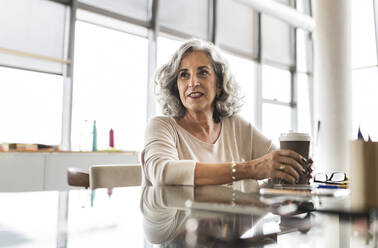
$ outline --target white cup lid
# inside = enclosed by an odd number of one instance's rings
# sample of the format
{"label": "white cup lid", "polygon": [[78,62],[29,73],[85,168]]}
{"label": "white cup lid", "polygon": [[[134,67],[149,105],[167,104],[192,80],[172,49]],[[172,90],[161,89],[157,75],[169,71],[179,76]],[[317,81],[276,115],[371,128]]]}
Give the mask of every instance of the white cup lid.
{"label": "white cup lid", "polygon": [[285,133],[281,133],[280,138],[279,136],[279,141],[310,141],[311,139],[310,135],[307,133],[303,133],[288,131],[290,132]]}

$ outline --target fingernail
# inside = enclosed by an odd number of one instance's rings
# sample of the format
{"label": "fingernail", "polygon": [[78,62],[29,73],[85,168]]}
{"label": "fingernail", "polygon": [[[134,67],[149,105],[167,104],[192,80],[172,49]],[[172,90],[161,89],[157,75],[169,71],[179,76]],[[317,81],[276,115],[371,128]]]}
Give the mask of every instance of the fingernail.
{"label": "fingernail", "polygon": [[302,157],[301,159],[306,165],[308,162],[308,160],[307,159]]}
{"label": "fingernail", "polygon": [[302,169],[302,172],[305,173],[306,173],[306,171],[303,167]]}

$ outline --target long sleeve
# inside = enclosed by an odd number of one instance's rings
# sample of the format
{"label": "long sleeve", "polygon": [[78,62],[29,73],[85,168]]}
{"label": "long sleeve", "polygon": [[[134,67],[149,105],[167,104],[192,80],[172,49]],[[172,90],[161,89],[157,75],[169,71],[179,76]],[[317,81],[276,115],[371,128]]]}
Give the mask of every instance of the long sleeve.
{"label": "long sleeve", "polygon": [[151,119],[146,129],[145,138],[145,146],[141,155],[142,167],[144,176],[143,180],[143,184],[164,185],[194,185],[194,172],[196,161],[194,160],[179,160],[176,144],[178,139],[177,132],[172,126],[167,118],[168,117],[156,117]]}

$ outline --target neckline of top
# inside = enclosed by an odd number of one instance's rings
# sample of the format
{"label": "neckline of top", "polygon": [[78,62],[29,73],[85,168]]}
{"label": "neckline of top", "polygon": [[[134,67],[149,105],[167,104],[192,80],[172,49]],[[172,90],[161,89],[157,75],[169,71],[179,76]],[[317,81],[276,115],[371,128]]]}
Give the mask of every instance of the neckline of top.
{"label": "neckline of top", "polygon": [[170,117],[171,121],[177,126],[185,132],[190,137],[198,142],[208,145],[212,145],[213,146],[218,144],[219,142],[219,141],[223,135],[223,121],[221,121],[221,129],[217,138],[215,142],[213,143],[208,143],[203,141],[199,139],[193,135],[188,131],[176,122],[176,120],[172,117]]}

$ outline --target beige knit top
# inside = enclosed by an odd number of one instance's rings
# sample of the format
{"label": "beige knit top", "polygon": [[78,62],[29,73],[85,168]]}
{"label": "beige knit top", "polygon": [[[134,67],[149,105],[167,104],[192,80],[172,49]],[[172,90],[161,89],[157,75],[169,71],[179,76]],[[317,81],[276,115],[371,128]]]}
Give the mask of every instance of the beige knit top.
{"label": "beige knit top", "polygon": [[[249,123],[238,115],[222,119],[221,133],[214,144],[205,143],[192,135],[178,124],[172,117],[155,117],[149,121],[145,135],[145,146],[141,154],[142,168],[143,172],[142,185],[194,185],[194,173],[196,162],[219,163],[235,161],[246,161],[258,158],[274,150],[275,148],[271,141],[265,137],[255,128]],[[256,184],[256,180],[242,180],[252,184]],[[243,185],[238,186],[243,187]]]}

